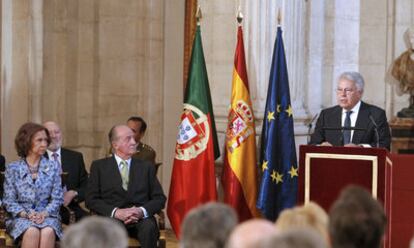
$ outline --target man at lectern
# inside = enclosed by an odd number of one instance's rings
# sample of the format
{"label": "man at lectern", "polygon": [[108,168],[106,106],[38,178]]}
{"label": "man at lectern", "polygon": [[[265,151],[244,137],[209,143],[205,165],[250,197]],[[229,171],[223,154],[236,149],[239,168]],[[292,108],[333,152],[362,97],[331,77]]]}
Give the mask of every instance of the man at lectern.
{"label": "man at lectern", "polygon": [[354,147],[358,146],[367,147],[382,147],[390,150],[390,145],[391,137],[386,115],[384,110],[380,108],[361,101],[364,89],[364,80],[361,74],[357,72],[344,72],[339,77],[336,92],[336,96],[338,105],[322,110],[317,121],[314,133],[312,134],[310,144],[316,144],[324,146],[341,146]]}

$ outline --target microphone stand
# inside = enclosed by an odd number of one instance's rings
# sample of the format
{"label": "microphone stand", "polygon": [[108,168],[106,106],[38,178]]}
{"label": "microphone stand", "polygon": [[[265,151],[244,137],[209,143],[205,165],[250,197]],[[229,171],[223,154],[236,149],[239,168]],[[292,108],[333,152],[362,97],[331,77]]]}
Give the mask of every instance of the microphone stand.
{"label": "microphone stand", "polygon": [[369,118],[373,124],[376,138],[376,146],[378,149],[379,145],[379,138],[378,127],[373,117],[371,116],[373,115],[369,115]]}
{"label": "microphone stand", "polygon": [[307,138],[307,144],[311,143],[310,142],[311,135],[311,131],[313,127],[313,123],[317,117],[319,115],[317,114],[316,113],[306,126],[308,127]]}

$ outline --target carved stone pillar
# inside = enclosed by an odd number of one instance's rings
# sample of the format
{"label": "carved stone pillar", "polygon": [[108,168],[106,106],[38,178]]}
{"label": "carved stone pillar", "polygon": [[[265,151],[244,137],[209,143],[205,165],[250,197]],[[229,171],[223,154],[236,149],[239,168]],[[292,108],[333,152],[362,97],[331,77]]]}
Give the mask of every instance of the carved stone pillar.
{"label": "carved stone pillar", "polygon": [[306,6],[304,1],[244,1],[244,7],[246,14],[245,23],[244,25],[246,30],[245,35],[246,50],[248,61],[247,61],[251,85],[251,93],[260,116],[262,116],[261,110],[265,107],[271,62],[277,27],[277,20],[278,10],[280,9],[282,20],[281,24],[283,31],[290,87],[291,99],[294,110],[295,119],[306,117],[303,100],[304,96],[305,81],[304,74],[306,70],[305,64],[306,60],[305,55],[305,34]]}
{"label": "carved stone pillar", "polygon": [[308,117],[304,107],[305,91],[306,87],[305,78],[305,72],[307,71],[305,54],[306,28],[306,1],[248,1],[244,0],[243,3],[246,18],[244,22],[245,32],[245,40],[247,63],[250,84],[251,94],[257,120],[257,134],[260,135],[263,116],[263,112],[265,108],[270,70],[277,28],[277,19],[279,8],[281,13],[281,23],[283,34],[289,79],[291,100],[294,111],[296,143],[299,144],[306,143],[306,136],[307,130],[302,121]]}
{"label": "carved stone pillar", "polygon": [[2,46],[1,73],[2,87],[1,96],[2,102],[1,106],[2,116],[2,152],[7,157],[8,161],[15,159],[16,155],[13,144],[14,137],[19,127],[25,122],[30,120],[37,121],[41,120],[40,111],[40,101],[42,74],[42,0],[26,1],[2,0]]}
{"label": "carved stone pillar", "polygon": [[30,107],[31,108],[30,115],[30,120],[40,123],[42,121],[41,110],[43,71],[43,0],[32,0],[30,8],[30,14],[29,43],[29,69],[28,73],[30,85],[30,93],[31,97],[30,102],[31,102]]}

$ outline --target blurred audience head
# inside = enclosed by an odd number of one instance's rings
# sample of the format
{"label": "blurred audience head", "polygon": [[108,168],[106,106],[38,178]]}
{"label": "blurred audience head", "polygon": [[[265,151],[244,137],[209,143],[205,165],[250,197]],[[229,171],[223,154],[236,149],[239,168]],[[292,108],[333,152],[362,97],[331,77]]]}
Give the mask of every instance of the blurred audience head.
{"label": "blurred audience head", "polygon": [[410,245],[409,247],[412,248],[414,248],[414,236],[411,240]]}
{"label": "blurred audience head", "polygon": [[282,231],[278,234],[272,235],[266,237],[255,247],[258,248],[326,248],[328,247],[326,243],[318,232],[312,229],[308,228],[292,228],[286,231]]}
{"label": "blurred audience head", "polygon": [[128,240],[126,231],[124,227],[120,225],[117,221],[109,218],[96,216],[93,216],[82,219],[80,222],[70,225],[65,232],[61,243],[63,248],[126,248],[128,244]]}
{"label": "blurred audience head", "polygon": [[376,248],[380,247],[386,223],[386,217],[382,207],[371,195],[368,191],[358,186],[349,186],[344,189],[330,210],[330,216],[329,231],[331,235],[332,247],[335,248]]}
{"label": "blurred audience head", "polygon": [[259,247],[259,245],[265,238],[273,235],[277,233],[275,225],[271,222],[263,219],[253,219],[244,222],[237,226],[231,234],[229,238],[228,242],[226,246],[228,248],[254,248]]}
{"label": "blurred audience head", "polygon": [[227,205],[222,203],[212,202],[213,203],[208,203],[192,210],[187,214],[182,224],[180,246],[182,248],[219,248],[224,247],[228,237],[233,229],[238,223],[237,215],[233,209]]}
{"label": "blurred audience head", "polygon": [[318,204],[311,202],[306,205],[284,210],[279,216],[276,222],[276,226],[278,230],[283,231],[287,231],[292,229],[303,228],[309,228],[317,231],[326,242],[329,243],[329,236],[328,229],[329,219],[327,214]]}

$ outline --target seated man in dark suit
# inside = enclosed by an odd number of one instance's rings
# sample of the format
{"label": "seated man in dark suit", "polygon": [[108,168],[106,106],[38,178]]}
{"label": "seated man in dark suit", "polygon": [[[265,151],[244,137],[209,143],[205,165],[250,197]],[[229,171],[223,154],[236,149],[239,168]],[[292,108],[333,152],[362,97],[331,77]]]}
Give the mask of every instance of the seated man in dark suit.
{"label": "seated man in dark suit", "polygon": [[124,223],[130,236],[137,238],[140,242],[142,247],[156,247],[159,234],[159,230],[155,219],[153,215],[163,209],[165,204],[166,199],[161,186],[156,176],[155,168],[150,161],[138,160],[132,157],[136,150],[136,144],[133,131],[127,125],[117,125],[112,128],[109,133],[109,140],[112,146],[113,156],[94,161],[91,166],[86,201],[88,208],[100,215],[114,218]]}
{"label": "seated man in dark suit", "polygon": [[[346,146],[383,147],[389,150],[391,138],[385,111],[380,108],[361,101],[364,89],[364,80],[360,73],[356,72],[344,72],[339,78],[336,90],[337,105],[333,107],[322,110],[317,121],[314,133],[312,134],[310,144],[317,144],[329,146]],[[354,130],[345,128],[356,128]]]}
{"label": "seated man in dark suit", "polygon": [[[63,138],[61,130],[57,123],[52,121],[44,122],[44,125],[49,132],[51,140],[51,142],[45,154],[45,156],[52,160],[56,160],[62,167],[62,171],[68,173],[63,182],[65,188],[64,195],[64,205],[69,207],[75,214],[76,221],[80,219],[87,214],[79,205],[80,202],[84,201],[85,197],[88,176],[85,167],[83,156],[80,152],[70,150],[61,147]],[[65,208],[61,208],[60,212],[63,223],[68,224],[70,215]]]}

